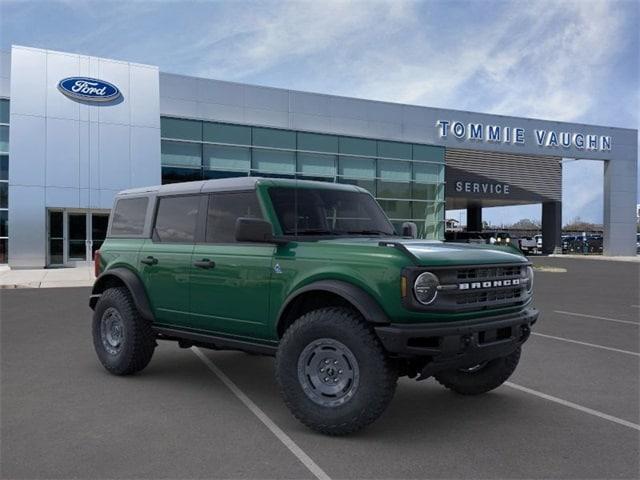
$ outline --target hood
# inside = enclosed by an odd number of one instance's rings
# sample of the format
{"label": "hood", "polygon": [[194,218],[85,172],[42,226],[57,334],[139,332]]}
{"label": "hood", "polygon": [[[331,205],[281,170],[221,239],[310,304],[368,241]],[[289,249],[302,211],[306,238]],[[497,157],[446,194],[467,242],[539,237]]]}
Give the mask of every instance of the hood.
{"label": "hood", "polygon": [[432,266],[457,264],[462,265],[495,264],[522,263],[527,261],[525,257],[513,248],[479,244],[446,243],[437,241],[401,240],[400,242],[417,260],[419,264]]}
{"label": "hood", "polygon": [[407,250],[409,255],[413,256],[417,265],[432,266],[500,264],[523,263],[528,260],[514,248],[480,244],[447,243],[434,240],[415,240],[395,237],[391,238],[377,237],[354,237],[328,240],[324,240],[323,242],[357,245],[372,247],[377,246],[381,242],[385,242],[399,244]]}

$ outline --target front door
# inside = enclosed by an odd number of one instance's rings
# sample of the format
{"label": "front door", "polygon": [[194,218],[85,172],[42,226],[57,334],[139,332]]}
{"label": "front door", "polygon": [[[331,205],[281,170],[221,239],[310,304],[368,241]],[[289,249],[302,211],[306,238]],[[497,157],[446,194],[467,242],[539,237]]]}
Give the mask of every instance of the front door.
{"label": "front door", "polygon": [[157,323],[165,325],[182,327],[189,326],[189,279],[201,198],[207,198],[199,195],[164,196],[159,198],[152,238],[145,241],[139,256],[139,270],[142,274],[150,301]]}
{"label": "front door", "polygon": [[259,338],[267,335],[267,322],[269,315],[269,291],[272,272],[272,260],[275,249],[274,245],[268,244],[235,243],[235,224],[238,217],[263,218],[255,191],[215,193],[210,195],[206,223],[205,242],[196,245],[193,252],[190,280],[192,324],[199,329],[251,338]]}

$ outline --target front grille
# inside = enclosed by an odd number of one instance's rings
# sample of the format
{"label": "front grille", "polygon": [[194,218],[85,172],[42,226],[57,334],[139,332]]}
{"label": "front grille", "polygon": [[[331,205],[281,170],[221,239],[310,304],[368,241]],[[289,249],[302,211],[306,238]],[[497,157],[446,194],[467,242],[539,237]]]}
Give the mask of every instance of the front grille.
{"label": "front grille", "polygon": [[435,301],[427,306],[419,304],[414,295],[407,297],[408,306],[413,309],[444,312],[454,312],[477,311],[521,306],[527,304],[531,297],[531,292],[528,291],[527,264],[518,263],[502,265],[470,265],[447,267],[413,267],[406,272],[411,286],[419,274],[425,271],[430,271],[437,275],[440,283]]}
{"label": "front grille", "polygon": [[457,280],[481,280],[490,279],[517,278],[522,275],[524,266],[501,266],[500,267],[472,268],[466,268],[457,270]]}
{"label": "front grille", "polygon": [[523,292],[523,288],[509,288],[511,289],[482,292],[465,293],[457,296],[456,301],[456,305],[466,305],[481,304],[501,302],[518,302],[522,298]]}

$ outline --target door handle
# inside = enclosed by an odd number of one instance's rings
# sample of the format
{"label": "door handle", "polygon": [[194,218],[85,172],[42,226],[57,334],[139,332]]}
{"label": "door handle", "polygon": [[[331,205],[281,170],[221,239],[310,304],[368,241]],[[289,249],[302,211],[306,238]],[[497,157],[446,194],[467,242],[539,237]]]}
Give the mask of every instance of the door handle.
{"label": "door handle", "polygon": [[206,269],[210,269],[215,267],[215,262],[212,261],[208,259],[201,259],[203,260],[193,262],[193,265],[198,268]]}
{"label": "door handle", "polygon": [[144,259],[140,260],[141,263],[148,265],[154,265],[158,263],[158,259],[152,256],[148,256]]}

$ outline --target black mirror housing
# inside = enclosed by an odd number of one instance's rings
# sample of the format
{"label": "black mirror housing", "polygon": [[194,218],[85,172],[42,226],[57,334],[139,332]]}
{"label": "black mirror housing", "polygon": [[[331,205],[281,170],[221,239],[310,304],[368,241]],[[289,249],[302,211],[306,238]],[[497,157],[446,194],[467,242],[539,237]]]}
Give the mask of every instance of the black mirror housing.
{"label": "black mirror housing", "polygon": [[405,237],[409,237],[414,239],[417,238],[417,227],[416,223],[412,222],[404,222],[402,225],[402,236]]}
{"label": "black mirror housing", "polygon": [[235,237],[237,242],[264,243],[277,243],[274,239],[271,224],[263,219],[241,217],[236,220],[235,231]]}

